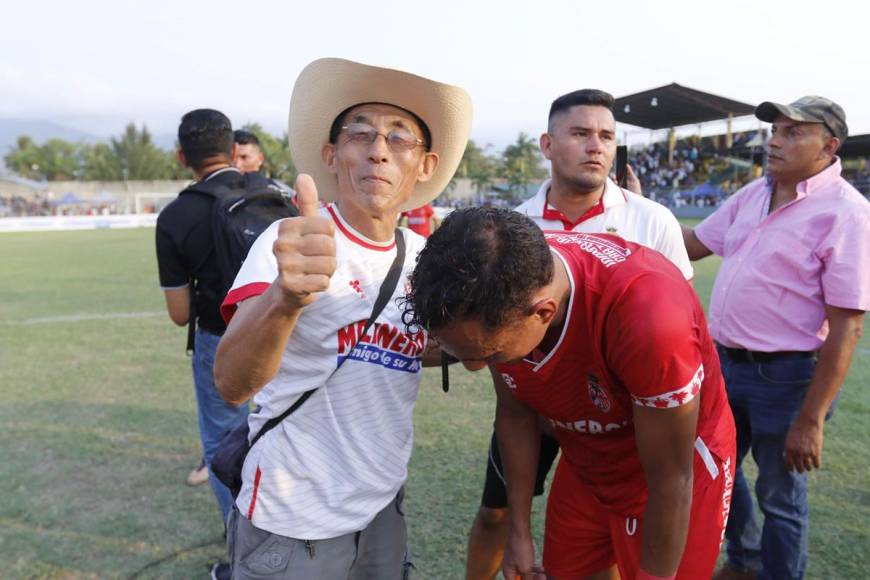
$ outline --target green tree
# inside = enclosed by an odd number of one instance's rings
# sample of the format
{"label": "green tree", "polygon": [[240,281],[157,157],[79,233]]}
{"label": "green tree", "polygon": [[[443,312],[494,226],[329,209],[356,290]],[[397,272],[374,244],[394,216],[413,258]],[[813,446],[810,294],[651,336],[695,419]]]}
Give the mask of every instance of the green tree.
{"label": "green tree", "polygon": [[492,186],[493,180],[496,176],[499,164],[499,160],[494,156],[487,152],[492,146],[488,145],[483,148],[479,147],[473,140],[469,140],[465,150],[457,172],[457,176],[471,179],[473,185],[478,194],[482,194]]}
{"label": "green tree", "polygon": [[34,142],[32,138],[26,135],[21,135],[17,137],[16,144],[4,157],[4,162],[6,167],[25,178],[36,179],[44,178],[44,174],[39,169],[43,169],[41,155],[38,145]]}
{"label": "green tree", "polygon": [[168,173],[165,179],[184,180],[189,180],[193,179],[193,175],[190,169],[182,165],[178,159],[177,151],[180,147],[177,140],[173,149],[165,152],[166,158],[166,162],[168,169]]}
{"label": "green tree", "polygon": [[28,136],[24,135],[18,137],[16,145],[4,158],[6,165],[24,177],[34,179],[61,180],[73,179],[79,176],[81,150],[82,146],[60,139],[50,139],[42,145],[38,145]]}
{"label": "green tree", "polygon": [[508,182],[509,190],[515,200],[523,191],[526,185],[533,181],[545,178],[547,174],[546,170],[542,167],[542,157],[537,143],[525,133],[520,133],[514,143],[506,147],[502,155],[501,164],[497,174]]}
{"label": "green tree", "polygon": [[266,160],[261,170],[265,175],[282,181],[292,186],[297,174],[290,152],[288,138],[286,133],[279,139],[267,132],[257,123],[249,122],[241,128],[255,134],[259,140]]}
{"label": "green tree", "polygon": [[150,133],[144,125],[141,130],[137,129],[134,123],[129,123],[121,136],[110,140],[110,147],[120,166],[122,179],[135,180],[150,180],[171,178],[173,174],[173,167],[165,151],[159,148],[154,144]]}
{"label": "green tree", "polygon": [[81,175],[84,180],[95,181],[118,181],[123,179],[123,173],[121,163],[111,147],[103,142],[97,144],[84,146],[82,150],[82,171]]}
{"label": "green tree", "polygon": [[79,178],[80,173],[81,150],[82,145],[73,143],[60,139],[50,139],[40,147],[45,169],[44,173],[49,180],[67,180]]}

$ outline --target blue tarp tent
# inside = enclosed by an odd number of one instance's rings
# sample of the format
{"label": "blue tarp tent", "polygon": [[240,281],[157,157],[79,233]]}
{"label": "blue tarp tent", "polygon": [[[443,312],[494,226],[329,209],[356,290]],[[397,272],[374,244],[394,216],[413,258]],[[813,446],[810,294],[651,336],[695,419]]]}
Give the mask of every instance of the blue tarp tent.
{"label": "blue tarp tent", "polygon": [[80,204],[84,202],[84,200],[80,198],[73,192],[67,192],[60,198],[56,200],[52,201],[53,205],[75,205]]}
{"label": "blue tarp tent", "polygon": [[690,198],[705,197],[712,197],[717,198],[722,197],[726,197],[726,193],[721,189],[708,182],[702,184],[691,190],[679,192],[681,196]]}

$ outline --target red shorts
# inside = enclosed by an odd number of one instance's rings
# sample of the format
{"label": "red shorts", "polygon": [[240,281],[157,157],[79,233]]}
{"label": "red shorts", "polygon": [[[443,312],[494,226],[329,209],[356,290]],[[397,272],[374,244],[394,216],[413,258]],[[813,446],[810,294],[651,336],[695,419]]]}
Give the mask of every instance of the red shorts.
{"label": "red shorts", "polygon": [[[551,488],[547,508],[543,557],[543,566],[548,576],[561,580],[584,577],[608,569],[616,563],[622,580],[634,580],[640,565],[642,516],[630,517],[610,511],[600,504],[588,488],[577,479],[569,466],[560,460]],[[730,458],[723,460],[708,453],[706,462],[697,450],[694,454],[694,476],[693,495],[687,539],[683,557],[677,572],[677,580],[694,580],[711,577],[718,557],[730,506],[734,472],[733,452]]]}

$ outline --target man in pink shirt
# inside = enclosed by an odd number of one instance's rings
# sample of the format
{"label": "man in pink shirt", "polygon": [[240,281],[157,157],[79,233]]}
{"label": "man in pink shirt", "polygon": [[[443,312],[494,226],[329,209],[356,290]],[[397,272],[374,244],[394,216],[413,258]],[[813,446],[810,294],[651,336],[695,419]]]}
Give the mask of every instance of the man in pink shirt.
{"label": "man in pink shirt", "polygon": [[[716,342],[737,429],[737,467],[730,519],[726,533],[728,562],[715,579],[801,579],[806,569],[808,528],[807,471],[821,467],[824,422],[844,380],[863,327],[864,312],[870,307],[870,203],[841,177],[841,164],[836,152],[849,133],[842,107],[823,97],[807,96],[787,106],[766,101],[756,108],[756,117],[773,125],[768,147],[767,175],[743,187],[694,230],[683,228],[689,257],[694,261],[714,253],[724,257],[711,296],[709,319],[711,333]],[[739,463],[750,448],[758,465],[757,498],[765,518],[760,530],[754,518],[752,496]]]}

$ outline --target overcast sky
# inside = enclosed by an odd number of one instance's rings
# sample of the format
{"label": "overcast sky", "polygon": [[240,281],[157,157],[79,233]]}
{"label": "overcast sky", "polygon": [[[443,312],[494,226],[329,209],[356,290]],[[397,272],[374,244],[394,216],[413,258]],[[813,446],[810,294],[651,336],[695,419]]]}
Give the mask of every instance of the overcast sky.
{"label": "overcast sky", "polygon": [[291,87],[302,67],[315,58],[334,56],[405,70],[467,88],[475,104],[473,139],[501,147],[521,130],[537,136],[544,128],[549,104],[556,96],[581,87],[601,88],[619,96],[674,82],[753,104],[766,100],[790,102],[805,94],[822,94],[840,103],[846,111],[851,134],[870,133],[870,45],[870,5],[864,2],[746,1],[549,2],[540,0],[486,2],[443,0],[417,3],[411,0],[267,2],[181,1],[176,0],[44,2],[5,2],[0,40],[0,117],[54,120],[102,137],[119,133],[126,122],[144,123],[155,133],[173,133],[182,114],[191,108],[212,107],[225,111],[237,126],[255,120],[277,133],[284,131]]}

